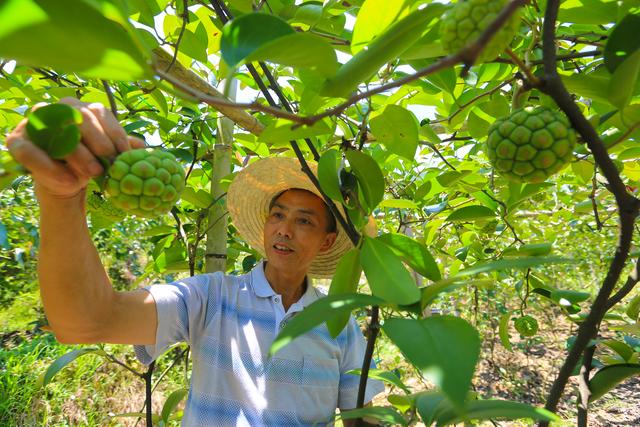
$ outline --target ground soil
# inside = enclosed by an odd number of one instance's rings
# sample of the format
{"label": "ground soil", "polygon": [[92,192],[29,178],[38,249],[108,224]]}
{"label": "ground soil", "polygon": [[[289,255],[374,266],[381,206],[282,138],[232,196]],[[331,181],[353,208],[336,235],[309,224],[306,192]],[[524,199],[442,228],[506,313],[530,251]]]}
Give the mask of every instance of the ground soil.
{"label": "ground soil", "polygon": [[[566,356],[566,339],[575,333],[575,325],[559,316],[549,314],[548,319],[539,319],[540,327],[538,335],[532,340],[521,339],[515,331],[511,332],[512,351],[506,350],[500,343],[499,338],[490,331],[483,333],[483,350],[473,383],[475,391],[483,398],[508,399],[543,407],[547,394]],[[640,376],[626,380],[590,406],[588,425],[593,427],[624,426],[640,426]],[[576,416],[577,378],[571,377],[557,411],[565,421],[559,425],[573,426],[577,425]],[[415,391],[423,390],[431,386],[415,372],[405,378],[405,382]],[[485,425],[516,426],[532,425],[530,421],[497,421]],[[379,405],[388,405],[387,396],[399,391],[387,389],[387,393],[377,396],[375,403]],[[613,338],[614,333],[604,329],[600,337]],[[408,374],[412,370],[407,366],[403,371]],[[596,357],[605,354],[597,352]]]}

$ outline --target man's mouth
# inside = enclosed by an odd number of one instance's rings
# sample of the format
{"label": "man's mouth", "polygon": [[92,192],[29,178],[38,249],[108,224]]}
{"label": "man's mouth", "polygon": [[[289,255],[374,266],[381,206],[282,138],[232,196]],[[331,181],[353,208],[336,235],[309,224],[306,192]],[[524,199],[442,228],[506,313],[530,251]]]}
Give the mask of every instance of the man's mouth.
{"label": "man's mouth", "polygon": [[279,251],[286,252],[293,252],[293,250],[288,247],[284,245],[278,244],[274,244],[273,247],[274,248]]}

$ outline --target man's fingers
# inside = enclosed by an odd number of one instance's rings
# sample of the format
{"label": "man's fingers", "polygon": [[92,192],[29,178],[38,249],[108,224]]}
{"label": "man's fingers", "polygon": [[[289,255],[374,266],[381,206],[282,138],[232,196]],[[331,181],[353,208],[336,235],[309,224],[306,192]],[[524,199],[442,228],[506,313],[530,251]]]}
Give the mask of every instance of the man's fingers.
{"label": "man's fingers", "polygon": [[85,145],[79,145],[75,151],[65,158],[68,164],[78,175],[82,175],[88,177],[98,176],[104,172],[104,170],[102,166],[96,158]]}
{"label": "man's fingers", "polygon": [[71,106],[79,110],[83,117],[83,121],[80,127],[84,143],[95,156],[111,157],[116,155],[117,153],[114,143],[104,130],[99,120],[90,108],[84,103],[74,98],[62,98],[60,102]]}
{"label": "man's fingers", "polygon": [[144,140],[137,137],[131,136],[127,136],[130,147],[135,149],[138,148],[144,148],[147,146],[145,141]]}
{"label": "man's fingers", "polygon": [[45,102],[41,102],[37,103],[31,107],[30,111],[33,112],[40,108],[45,107],[43,106],[49,105]]}
{"label": "man's fingers", "polygon": [[66,168],[59,162],[52,159],[42,150],[31,142],[15,133],[13,133],[7,139],[6,144],[11,154],[18,163],[22,164],[25,168],[33,173],[35,179],[42,181],[44,185],[51,188],[55,188],[56,182],[65,185],[74,185],[78,181],[77,177]]}
{"label": "man's fingers", "polygon": [[126,132],[114,116],[112,112],[103,105],[99,103],[91,103],[87,107],[95,116],[99,121],[103,129],[109,137],[115,144],[118,152],[122,152],[128,150],[130,147]]}

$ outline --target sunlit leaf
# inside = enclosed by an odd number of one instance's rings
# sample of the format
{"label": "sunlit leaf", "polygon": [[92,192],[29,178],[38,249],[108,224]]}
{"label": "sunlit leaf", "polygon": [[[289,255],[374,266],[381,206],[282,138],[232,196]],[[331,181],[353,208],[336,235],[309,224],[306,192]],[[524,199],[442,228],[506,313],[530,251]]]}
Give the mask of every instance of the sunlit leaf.
{"label": "sunlit leaf", "polygon": [[409,361],[415,366],[448,397],[457,408],[463,408],[480,352],[480,339],[476,330],[463,319],[450,316],[435,316],[420,320],[391,318],[386,320],[383,326],[384,332],[398,347]]}
{"label": "sunlit leaf", "polygon": [[389,302],[400,304],[412,304],[420,299],[420,293],[413,278],[409,272],[404,266],[400,260],[388,246],[380,241],[365,236],[361,254],[361,262],[366,276],[373,294]]}
{"label": "sunlit leaf", "polygon": [[54,2],[42,0],[6,0],[0,3],[0,57],[12,58],[31,65],[52,67],[62,70],[76,72],[88,77],[97,77],[106,79],[127,80],[142,78],[151,74],[145,59],[145,54],[131,35],[134,30],[113,3],[105,1],[71,0],[58,0]]}
{"label": "sunlit leaf", "polygon": [[336,315],[346,312],[349,313],[356,308],[373,305],[385,305],[385,301],[374,296],[358,294],[347,295],[343,294],[324,297],[317,300],[291,319],[280,332],[272,344],[268,354],[273,355],[300,335],[325,322],[327,318]]}

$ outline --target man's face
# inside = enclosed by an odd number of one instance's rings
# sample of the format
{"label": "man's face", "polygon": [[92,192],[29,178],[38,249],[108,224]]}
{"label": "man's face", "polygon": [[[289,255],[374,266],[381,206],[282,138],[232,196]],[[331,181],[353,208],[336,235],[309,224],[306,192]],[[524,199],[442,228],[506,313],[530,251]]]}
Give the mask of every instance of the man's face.
{"label": "man's face", "polygon": [[306,273],[316,255],[329,249],[336,239],[336,233],[327,232],[328,221],[325,204],[319,197],[312,193],[304,190],[292,189],[284,192],[278,197],[269,213],[264,229],[264,237],[266,256],[269,262],[273,267],[293,272],[302,270]]}

